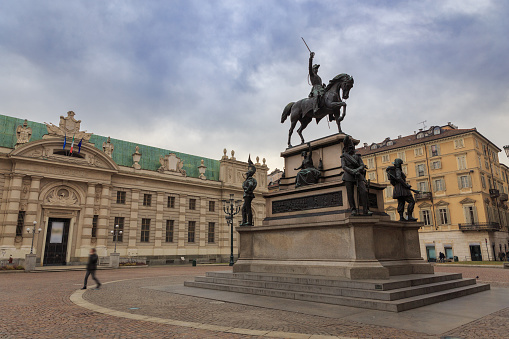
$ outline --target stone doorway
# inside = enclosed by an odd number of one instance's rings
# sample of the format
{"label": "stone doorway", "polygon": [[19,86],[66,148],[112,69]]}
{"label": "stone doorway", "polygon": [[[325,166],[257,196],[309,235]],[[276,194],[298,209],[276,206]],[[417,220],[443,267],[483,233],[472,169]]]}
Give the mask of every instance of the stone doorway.
{"label": "stone doorway", "polygon": [[58,218],[49,218],[46,238],[43,264],[44,266],[53,265],[66,265],[67,248],[68,244],[69,233],[70,219]]}

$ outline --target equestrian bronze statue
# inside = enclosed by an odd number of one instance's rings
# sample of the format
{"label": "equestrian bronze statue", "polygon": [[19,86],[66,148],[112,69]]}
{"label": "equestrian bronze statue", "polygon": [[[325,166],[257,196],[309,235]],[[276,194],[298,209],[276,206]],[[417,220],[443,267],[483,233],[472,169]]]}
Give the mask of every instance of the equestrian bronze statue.
{"label": "equestrian bronze statue", "polygon": [[[285,107],[281,117],[281,123],[284,123],[286,119],[290,116],[291,125],[289,130],[288,141],[288,147],[292,147],[291,142],[291,136],[297,123],[300,122],[300,126],[297,131],[303,144],[305,141],[302,132],[315,117],[317,124],[324,116],[329,116],[330,121],[336,121],[340,133],[342,132],[340,123],[344,118],[346,114],[346,103],[342,101],[348,99],[350,90],[353,86],[355,80],[350,75],[342,73],[330,80],[327,86],[321,83],[321,79],[318,75],[318,71],[319,65],[312,65],[314,54],[312,51],[309,60],[309,78],[313,87],[309,96],[296,102],[291,102]],[[343,107],[343,111],[341,113],[341,107]],[[340,93],[341,89],[342,95]]]}

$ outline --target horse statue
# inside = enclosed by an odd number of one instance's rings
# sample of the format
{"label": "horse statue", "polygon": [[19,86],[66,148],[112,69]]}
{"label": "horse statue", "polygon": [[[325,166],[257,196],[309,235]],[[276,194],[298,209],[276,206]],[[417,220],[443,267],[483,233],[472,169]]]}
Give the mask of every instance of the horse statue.
{"label": "horse statue", "polygon": [[[342,90],[342,98],[346,100],[349,96],[349,92],[354,83],[354,79],[350,75],[342,73],[333,78],[329,83],[325,89],[325,93],[322,98],[322,102],[319,109],[313,114],[313,102],[316,98],[305,98],[295,102],[291,102],[285,107],[281,117],[281,123],[284,123],[286,119],[290,116],[291,125],[289,130],[288,141],[288,148],[292,147],[291,142],[291,136],[298,121],[301,125],[297,131],[303,144],[305,142],[303,137],[302,132],[315,117],[317,124],[324,116],[331,115],[337,124],[339,133],[342,132],[340,123],[344,118],[346,114],[346,103],[342,101],[339,91]],[[343,107],[343,113],[341,113],[341,107]]]}

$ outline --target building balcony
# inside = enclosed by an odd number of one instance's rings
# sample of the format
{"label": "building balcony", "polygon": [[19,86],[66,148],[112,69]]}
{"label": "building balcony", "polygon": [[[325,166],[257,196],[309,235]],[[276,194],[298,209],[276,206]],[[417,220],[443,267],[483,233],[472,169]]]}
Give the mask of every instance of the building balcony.
{"label": "building balcony", "polygon": [[424,200],[428,199],[428,200],[432,199],[432,193],[430,192],[424,192],[420,193],[416,193],[415,195],[415,199],[416,201],[420,200]]}
{"label": "building balcony", "polygon": [[492,198],[496,198],[500,196],[499,190],[497,189],[489,189],[490,197]]}
{"label": "building balcony", "polygon": [[508,194],[506,193],[500,193],[500,198],[499,196],[500,201],[505,202],[503,201],[508,201]]}
{"label": "building balcony", "polygon": [[500,224],[495,222],[475,222],[473,223],[467,223],[469,224],[462,223],[458,224],[460,230],[463,231],[497,231],[501,229]]}

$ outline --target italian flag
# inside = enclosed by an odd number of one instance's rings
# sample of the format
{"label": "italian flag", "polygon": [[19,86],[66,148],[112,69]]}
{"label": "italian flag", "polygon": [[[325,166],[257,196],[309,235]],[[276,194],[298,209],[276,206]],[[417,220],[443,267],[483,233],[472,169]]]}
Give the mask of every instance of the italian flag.
{"label": "italian flag", "polygon": [[74,134],[73,137],[70,150],[70,154],[74,153],[73,152],[74,140]]}

